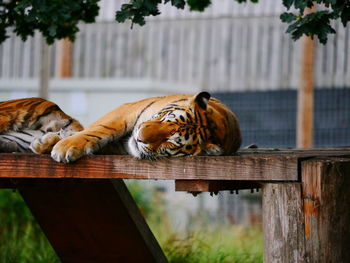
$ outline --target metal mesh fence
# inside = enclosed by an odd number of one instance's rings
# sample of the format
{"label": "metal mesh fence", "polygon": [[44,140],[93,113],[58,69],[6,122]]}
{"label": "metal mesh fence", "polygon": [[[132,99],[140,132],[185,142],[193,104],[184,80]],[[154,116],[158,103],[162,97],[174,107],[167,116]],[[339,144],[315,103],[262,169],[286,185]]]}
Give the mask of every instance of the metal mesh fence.
{"label": "metal mesh fence", "polygon": [[[269,147],[278,148],[295,147],[296,143],[296,116],[297,94],[296,90],[278,90],[280,91],[213,93],[212,95],[223,101],[226,104],[236,113],[240,121],[241,129],[243,138],[242,147],[254,143],[261,147]],[[325,147],[350,146],[350,89],[315,89],[315,96],[314,119],[314,147]]]}

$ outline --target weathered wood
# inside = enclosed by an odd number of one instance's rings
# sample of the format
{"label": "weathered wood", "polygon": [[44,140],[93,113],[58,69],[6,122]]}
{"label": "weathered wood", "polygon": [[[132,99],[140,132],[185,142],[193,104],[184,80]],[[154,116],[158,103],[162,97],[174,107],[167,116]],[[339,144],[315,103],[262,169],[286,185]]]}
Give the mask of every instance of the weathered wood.
{"label": "weathered wood", "polygon": [[270,183],[263,185],[263,215],[264,247],[264,262],[269,263],[282,263],[305,262],[304,237],[304,222],[302,204],[301,183],[294,183],[274,184]]}
{"label": "weathered wood", "polygon": [[18,187],[25,201],[42,228],[51,244],[63,263],[89,263],[112,262],[167,262],[166,258],[131,197],[123,182],[119,180],[112,181],[108,180],[87,180],[77,179],[45,180],[31,180],[23,179],[28,181],[18,182]]}
{"label": "weathered wood", "polygon": [[301,161],[301,183],[282,183],[277,184],[269,183],[263,185],[263,218],[265,242],[265,262],[308,262],[312,263],[345,262],[350,262],[350,230],[349,226],[350,218],[350,192],[347,188],[350,184],[350,158],[331,157],[327,158],[317,158]]}
{"label": "weathered wood", "polygon": [[309,257],[309,262],[313,263],[350,262],[350,229],[349,225],[350,219],[350,193],[349,189],[350,181],[350,158],[329,158],[327,159],[320,159],[304,161],[301,166],[303,191],[303,202],[305,218],[305,243],[306,253]]}
{"label": "weathered wood", "polygon": [[185,191],[194,193],[195,192],[215,192],[227,190],[231,191],[245,189],[254,189],[261,188],[261,184],[255,181],[228,181],[208,180],[175,180],[175,191]]}
{"label": "weathered wood", "polygon": [[[309,36],[304,36],[302,41],[303,41],[302,57],[301,64],[301,72],[300,85],[298,91],[297,116],[297,148],[311,148],[313,145],[313,128],[314,94],[314,62],[315,44],[314,39]],[[313,8],[308,8],[304,11],[307,15],[316,11],[316,7],[314,5]]]}
{"label": "weathered wood", "polygon": [[63,39],[58,42],[57,67],[57,72],[56,73],[59,78],[66,78],[71,76],[72,60],[72,42],[68,39]]}
{"label": "weathered wood", "polygon": [[88,156],[83,158],[72,164],[66,164],[54,162],[49,155],[21,154],[0,154],[0,177],[21,178],[102,178],[145,179],[180,179],[195,180],[199,179],[204,180],[246,180],[269,181],[283,180],[292,181],[298,180],[298,158],[294,155],[268,155],[260,154],[256,155],[224,156],[207,156],[176,158],[172,158],[156,161],[138,160],[130,156],[104,155]]}

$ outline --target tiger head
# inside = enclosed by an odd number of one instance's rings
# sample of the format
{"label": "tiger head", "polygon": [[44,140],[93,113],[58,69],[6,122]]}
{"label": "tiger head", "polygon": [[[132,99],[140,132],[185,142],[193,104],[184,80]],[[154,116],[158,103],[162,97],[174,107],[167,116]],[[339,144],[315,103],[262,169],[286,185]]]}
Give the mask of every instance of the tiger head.
{"label": "tiger head", "polygon": [[238,150],[241,143],[241,137],[237,118],[230,109],[218,100],[211,97],[209,93],[202,92],[190,98],[171,103],[152,116],[152,118],[135,127],[131,137],[128,142],[132,155],[144,159],[157,159],[162,157],[195,155],[216,155],[231,154]]}

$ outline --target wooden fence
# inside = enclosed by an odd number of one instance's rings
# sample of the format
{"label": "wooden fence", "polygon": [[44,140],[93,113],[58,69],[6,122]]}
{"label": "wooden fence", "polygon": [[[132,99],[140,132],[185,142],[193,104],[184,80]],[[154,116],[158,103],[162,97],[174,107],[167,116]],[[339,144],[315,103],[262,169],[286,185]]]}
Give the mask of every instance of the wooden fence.
{"label": "wooden fence", "polygon": [[[101,19],[99,23],[79,26],[81,29],[73,46],[72,76],[76,78],[144,78],[168,82],[194,84],[210,91],[236,91],[259,90],[292,89],[298,87],[300,71],[300,42],[292,42],[289,35],[285,33],[286,25],[281,22],[278,14],[283,11],[281,7],[272,8],[272,0],[267,1],[267,6],[249,4],[250,12],[243,8],[239,9],[230,8],[220,0],[216,4],[204,14],[191,13],[167,8],[163,10],[164,14],[158,18],[150,19],[145,27],[134,26],[131,31],[130,24],[119,24]],[[334,25],[337,31],[336,35],[330,37],[327,45],[316,44],[315,83],[316,87],[350,87],[350,53],[349,49],[350,39],[350,28],[344,29],[339,22]],[[23,43],[19,38],[13,36],[0,46],[0,79],[19,78],[34,78],[38,76],[40,56],[40,36],[37,35]],[[52,48],[51,77],[58,77],[57,48],[56,43]],[[106,6],[100,10],[102,15],[107,16]]]}

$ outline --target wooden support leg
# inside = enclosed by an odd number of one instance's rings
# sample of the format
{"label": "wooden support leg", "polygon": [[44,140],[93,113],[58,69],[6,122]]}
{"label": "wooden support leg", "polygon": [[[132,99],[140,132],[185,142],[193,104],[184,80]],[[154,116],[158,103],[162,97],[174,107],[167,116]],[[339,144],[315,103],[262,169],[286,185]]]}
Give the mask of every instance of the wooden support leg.
{"label": "wooden support leg", "polygon": [[304,262],[304,232],[301,188],[301,183],[286,183],[274,184],[270,183],[263,185],[263,215],[264,247],[264,263],[285,263]]}
{"label": "wooden support leg", "polygon": [[93,180],[71,179],[39,179],[30,181],[20,181],[18,185],[19,190],[62,262],[69,263],[134,262],[167,262],[166,258],[135,204],[122,180]]}
{"label": "wooden support leg", "polygon": [[318,159],[303,161],[301,165],[301,183],[264,184],[263,189],[263,217],[265,244],[265,254],[264,259],[265,263],[278,262],[288,262],[327,263],[350,262],[350,229],[349,225],[350,219],[350,159],[344,158],[331,158],[327,159]]}
{"label": "wooden support leg", "polygon": [[331,263],[350,262],[350,159],[346,158],[329,158],[327,159],[303,161],[301,166],[302,174],[305,226],[305,249],[311,263]]}

